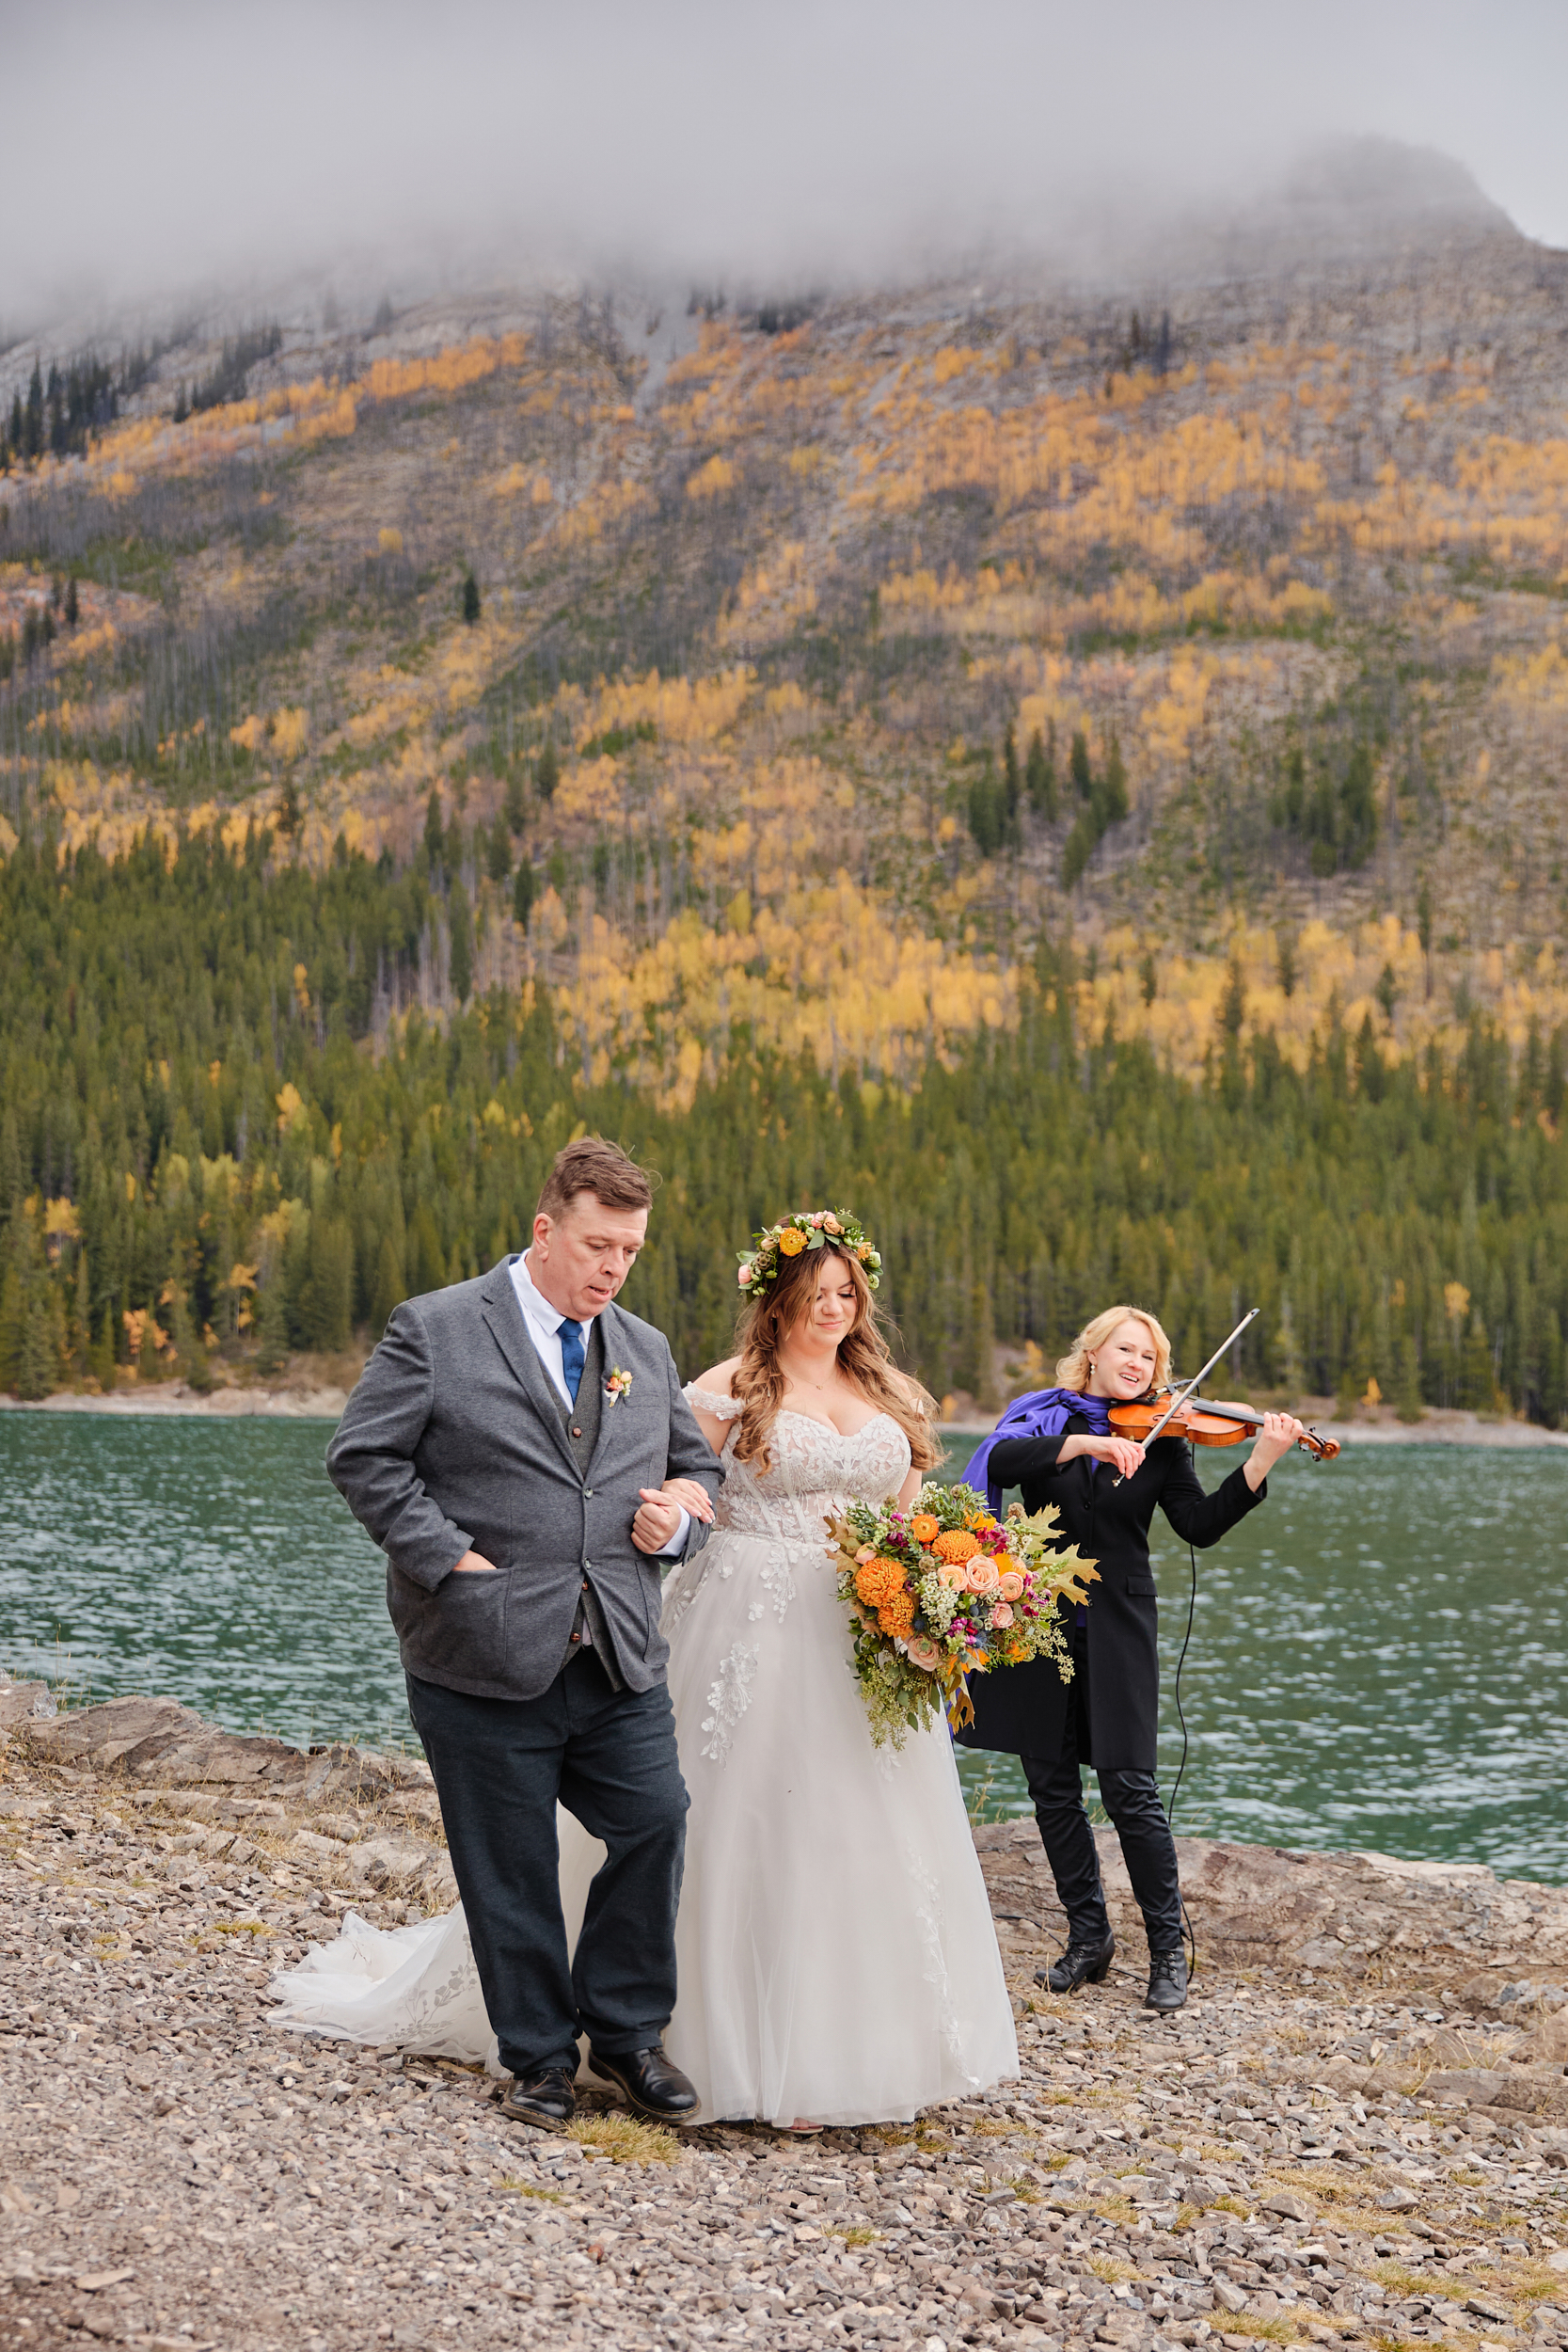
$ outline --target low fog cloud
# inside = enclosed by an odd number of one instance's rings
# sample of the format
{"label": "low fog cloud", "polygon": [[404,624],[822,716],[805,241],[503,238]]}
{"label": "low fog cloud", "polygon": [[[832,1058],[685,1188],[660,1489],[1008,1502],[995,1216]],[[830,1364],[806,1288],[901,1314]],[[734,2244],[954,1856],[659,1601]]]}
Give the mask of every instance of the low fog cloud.
{"label": "low fog cloud", "polygon": [[1122,1],[1096,8],[1063,0],[742,5],[742,0],[601,0],[601,5],[323,0],[261,8],[168,0],[103,6],[8,10],[6,238],[0,263],[0,325],[213,283],[234,289],[303,270],[401,279],[599,269],[657,278],[785,283],[935,267],[978,250],[1061,251],[1101,230],[1249,200],[1316,141],[1370,133],[1440,150],[1460,161],[1528,233],[1568,246],[1568,179],[1560,117],[1568,76],[1568,13],[1558,0],[1330,0],[1310,8],[1255,0]]}

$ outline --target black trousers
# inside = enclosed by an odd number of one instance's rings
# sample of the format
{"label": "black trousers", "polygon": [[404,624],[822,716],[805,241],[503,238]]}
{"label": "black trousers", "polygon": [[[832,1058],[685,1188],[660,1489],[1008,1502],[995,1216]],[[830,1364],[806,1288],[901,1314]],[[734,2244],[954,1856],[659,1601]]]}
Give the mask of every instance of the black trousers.
{"label": "black trousers", "polygon": [[[1025,1753],[1021,1758],[1056,1890],[1068,1916],[1070,1942],[1101,1943],[1110,1931],[1094,1836],[1083,1801],[1081,1759],[1088,1753],[1088,1665],[1085,1629],[1075,1627],[1072,1646],[1075,1670],[1060,1755],[1052,1760]],[[1152,1772],[1096,1768],[1101,1801],[1116,1829],[1152,1952],[1176,1949],[1181,1942],[1179,1874],[1174,1842]]]}
{"label": "black trousers", "polygon": [[[670,1695],[662,1683],[644,1692],[615,1692],[592,1652],[575,1657],[545,1692],[530,1702],[481,1698],[407,1677],[410,1709],[433,1773],[484,1999],[503,2066],[521,2077],[556,2065],[576,2073],[579,2032],[608,2055],[642,2049],[663,2033],[675,2000],[674,1929],[683,1868],[688,1794],[680,1772]],[[609,1851],[591,1886],[575,1957],[569,1959],[559,1889],[558,1799]]]}

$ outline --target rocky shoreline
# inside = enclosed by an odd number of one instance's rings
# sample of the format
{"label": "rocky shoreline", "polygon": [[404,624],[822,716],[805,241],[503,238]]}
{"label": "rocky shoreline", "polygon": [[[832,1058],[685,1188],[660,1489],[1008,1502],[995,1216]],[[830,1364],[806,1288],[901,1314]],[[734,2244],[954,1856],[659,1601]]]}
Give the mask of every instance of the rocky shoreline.
{"label": "rocky shoreline", "polygon": [[119,1418],[191,1417],[228,1420],[257,1417],[322,1419],[336,1422],[346,1407],[347,1392],[336,1386],[301,1390],[273,1390],[259,1386],[227,1386],[198,1393],[182,1381],[164,1385],[117,1391],[109,1394],[61,1391],[34,1403],[0,1395],[0,1408],[22,1412],[83,1413]]}
{"label": "rocky shoreline", "polygon": [[[230,1385],[199,1393],[182,1381],[142,1389],[125,1389],[107,1394],[62,1391],[31,1404],[0,1394],[0,1411],[85,1413],[127,1418],[187,1416],[226,1420],[257,1417],[339,1420],[347,1403],[347,1391],[332,1385],[301,1390]],[[1431,1409],[1417,1422],[1401,1422],[1390,1411],[1372,1409],[1350,1422],[1305,1415],[1318,1433],[1345,1446],[1420,1444],[1497,1448],[1568,1448],[1568,1430],[1549,1430],[1531,1422],[1456,1409]],[[941,1424],[943,1437],[979,1438],[991,1433],[992,1420],[968,1419]]]}
{"label": "rocky shoreline", "polygon": [[446,2063],[280,2034],[270,2022],[267,1978],[353,1909],[384,1925],[449,1902],[451,1882],[429,1775],[417,1760],[226,1735],[172,1702],[131,1698],[61,1716],[38,1684],[0,1686],[0,1876],[6,1890],[0,2068],[9,2128],[0,2160],[0,2340],[20,2348],[117,2342],[156,2352],[581,2344],[680,2352],[698,2345],[1132,2348],[1281,2343],[1551,2346],[1568,2338],[1568,1893],[1461,1867],[1180,1841],[1200,1963],[1189,2009],[1170,2022],[1146,2016],[1127,1883],[1112,1846],[1105,1873],[1123,1953],[1105,1986],[1059,2002],[1032,1981],[1062,1927],[1030,1823],[976,1830],[1020,2025],[1021,2080],[899,2125],[784,2141],[765,2128],[710,2127],[678,2142],[600,2103],[562,2140],[502,2124],[483,2076]]}

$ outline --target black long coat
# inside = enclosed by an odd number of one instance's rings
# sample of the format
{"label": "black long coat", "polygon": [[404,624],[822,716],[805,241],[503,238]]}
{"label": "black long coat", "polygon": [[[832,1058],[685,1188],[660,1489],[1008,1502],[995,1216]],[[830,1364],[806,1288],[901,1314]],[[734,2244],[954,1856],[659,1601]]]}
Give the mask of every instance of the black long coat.
{"label": "black long coat", "polygon": [[[1157,1504],[1181,1540],[1209,1548],[1266,1497],[1266,1481],[1255,1495],[1239,1467],[1211,1494],[1199,1483],[1185,1438],[1167,1437],[1154,1441],[1135,1477],[1116,1486],[1112,1467],[1079,1455],[1058,1470],[1057,1457],[1065,1436],[1090,1432],[1087,1421],[1073,1415],[1062,1436],[1010,1439],[992,1450],[990,1470],[1004,1487],[1018,1485],[1028,1511],[1056,1506],[1062,1536],[1100,1569],[1087,1607],[1087,1708],[1091,1754],[1081,1759],[1101,1769],[1156,1770],[1159,1690],[1157,1590],[1148,1555],[1148,1528]],[[976,1722],[956,1737],[968,1746],[1055,1759],[1060,1751],[1070,1692],[1053,1661],[1043,1659],[969,1678]],[[1071,1606],[1063,1603],[1064,1623],[1070,1627]]]}

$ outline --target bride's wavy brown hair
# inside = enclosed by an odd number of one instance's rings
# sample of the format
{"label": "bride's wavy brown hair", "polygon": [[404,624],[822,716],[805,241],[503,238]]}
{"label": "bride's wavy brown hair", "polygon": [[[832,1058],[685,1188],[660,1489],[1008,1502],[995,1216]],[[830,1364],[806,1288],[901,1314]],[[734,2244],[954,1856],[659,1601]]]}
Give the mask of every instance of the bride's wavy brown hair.
{"label": "bride's wavy brown hair", "polygon": [[858,1309],[853,1324],[837,1347],[839,1366],[850,1383],[871,1404],[896,1422],[910,1440],[912,1467],[926,1471],[942,1458],[932,1436],[929,1414],[935,1401],[917,1384],[906,1381],[895,1370],[864,1272],[855,1258],[826,1244],[782,1260],[776,1280],[742,1310],[736,1330],[740,1359],[731,1384],[734,1396],[743,1406],[735,1444],[735,1458],[752,1463],[760,1474],[772,1467],[768,1440],[788,1385],[779,1360],[779,1347],[811,1306],[821,1269],[829,1256],[850,1273]]}

